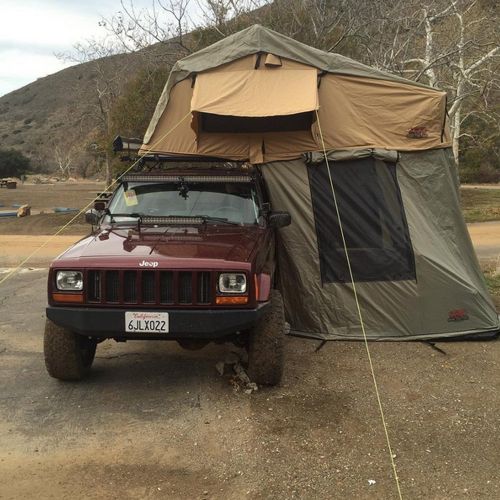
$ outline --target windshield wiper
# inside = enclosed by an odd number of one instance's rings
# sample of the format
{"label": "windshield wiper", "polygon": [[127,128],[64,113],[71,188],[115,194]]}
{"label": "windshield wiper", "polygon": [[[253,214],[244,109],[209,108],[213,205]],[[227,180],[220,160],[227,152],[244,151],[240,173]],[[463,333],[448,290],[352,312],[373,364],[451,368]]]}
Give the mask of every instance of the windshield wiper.
{"label": "windshield wiper", "polygon": [[241,225],[237,222],[231,221],[226,218],[217,217],[205,215],[172,216],[148,216],[144,214],[138,213],[112,213],[108,210],[106,210],[106,214],[110,217],[110,223],[117,223],[114,219],[116,217],[122,217],[138,219],[138,223],[141,224],[143,220],[154,219],[159,221],[162,220],[167,223],[168,222],[175,222],[176,219],[200,219],[203,223],[212,222],[217,222],[225,224],[234,225]]}
{"label": "windshield wiper", "polygon": [[224,224],[235,225],[240,225],[240,223],[228,220],[227,218],[216,217],[212,216],[204,215],[195,215],[197,216],[193,216],[193,217],[202,219],[203,223],[212,222],[219,222]]}

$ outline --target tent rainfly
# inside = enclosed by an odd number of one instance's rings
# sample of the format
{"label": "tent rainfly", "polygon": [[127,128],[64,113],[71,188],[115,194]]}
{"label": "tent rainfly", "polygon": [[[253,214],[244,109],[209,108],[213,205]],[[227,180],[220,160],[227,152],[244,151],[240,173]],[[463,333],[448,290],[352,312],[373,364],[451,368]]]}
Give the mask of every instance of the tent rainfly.
{"label": "tent rainfly", "polygon": [[278,250],[280,285],[292,333],[322,339],[362,339],[330,178],[335,188],[339,211],[368,338],[376,340],[422,339],[493,333],[500,331],[499,318],[489,295],[460,210],[457,170],[451,154],[444,92],[369,67],[342,56],[317,50],[256,24],[175,63],[146,134],[141,152],[205,156],[252,162],[260,168],[267,184],[274,209],[290,211],[293,225],[280,230]]}

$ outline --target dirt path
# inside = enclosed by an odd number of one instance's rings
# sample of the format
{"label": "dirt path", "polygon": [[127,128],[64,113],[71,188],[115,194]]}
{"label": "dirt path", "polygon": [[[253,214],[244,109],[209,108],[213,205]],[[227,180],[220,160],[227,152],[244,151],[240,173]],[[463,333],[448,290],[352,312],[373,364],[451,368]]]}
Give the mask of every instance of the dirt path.
{"label": "dirt path", "polygon": [[[80,239],[80,236],[71,235],[69,236],[58,236],[54,237],[48,236],[6,235],[0,235],[0,267],[12,267],[17,265],[26,258],[33,252],[38,249],[37,253],[26,263],[26,266],[47,265],[55,257],[64,251],[72,244]],[[44,247],[40,248],[50,237],[51,239]]]}
{"label": "dirt path", "polygon": [[467,189],[500,189],[500,183],[496,183],[498,184],[461,184],[460,188]]}
{"label": "dirt path", "polygon": [[[42,352],[46,287],[46,269],[20,273],[0,288],[0,499],[37,498],[111,499],[115,498],[232,499],[304,498],[389,499],[397,496],[363,343],[355,342],[330,342],[316,353],[317,342],[287,337],[284,385],[249,395],[234,391],[231,380],[216,373],[215,364],[234,350],[230,345],[210,346],[197,352],[183,351],[175,343],[134,341],[123,344],[107,341],[99,345],[92,376],[84,383],[61,383],[46,376]],[[500,342],[437,343],[445,355],[422,343],[374,343],[370,345],[404,498],[500,498],[500,450],[498,446],[500,395]],[[46,236],[0,235],[0,267],[12,267],[46,240]],[[469,225],[469,230],[480,256],[500,253],[500,222]],[[55,237],[28,265],[45,265],[77,239],[77,235]]]}
{"label": "dirt path", "polygon": [[[316,352],[317,342],[294,338],[286,338],[286,365],[283,386],[250,394],[235,392],[229,378],[218,375],[214,365],[234,349],[229,346],[209,346],[197,352],[183,351],[175,343],[134,341],[123,344],[107,341],[99,345],[91,378],[81,383],[61,383],[47,376],[41,351],[46,289],[46,270],[22,273],[0,288],[0,498],[145,499],[396,499],[397,495],[363,343],[357,342],[331,342]],[[372,354],[404,498],[446,499],[500,498],[500,450],[498,446],[500,394],[500,342],[438,343],[445,355],[422,343],[371,343]]]}
{"label": "dirt path", "polygon": [[493,221],[491,222],[473,223],[468,225],[468,229],[477,254],[480,259],[487,259],[500,258],[500,221]]}

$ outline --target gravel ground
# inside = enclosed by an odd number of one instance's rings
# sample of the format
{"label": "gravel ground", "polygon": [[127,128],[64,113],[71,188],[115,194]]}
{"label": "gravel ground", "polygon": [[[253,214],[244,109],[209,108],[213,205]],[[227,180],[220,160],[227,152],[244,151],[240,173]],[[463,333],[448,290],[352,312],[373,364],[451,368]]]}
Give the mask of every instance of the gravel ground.
{"label": "gravel ground", "polygon": [[[246,394],[227,376],[220,376],[214,366],[236,350],[229,345],[213,346],[194,352],[181,350],[174,342],[129,342],[121,345],[108,340],[99,346],[91,378],[82,383],[62,383],[47,377],[42,352],[47,262],[71,236],[62,236],[53,240],[31,264],[43,269],[23,271],[0,286],[0,499],[38,498],[193,498],[208,499],[329,498],[378,499],[398,498],[363,343],[355,342],[332,342],[316,352],[318,342],[290,337],[286,340],[286,371],[282,387]],[[370,345],[404,498],[446,499],[457,498],[485,499],[500,498],[500,446],[498,441],[500,420],[500,341],[438,343],[444,354],[423,343],[374,343]],[[47,215],[0,222],[0,268],[13,265],[38,242],[36,235],[53,234],[65,216]],[[16,191],[0,190],[0,203],[28,201],[37,211],[56,206],[84,206],[101,186],[76,184],[48,186],[22,186]],[[471,233],[482,257],[491,259],[498,246],[493,226],[478,226]],[[83,235],[89,228],[82,224],[66,234]]]}
{"label": "gravel ground", "polygon": [[[214,366],[235,349],[230,346],[212,346],[196,352],[184,351],[170,342],[129,342],[123,345],[108,341],[100,345],[91,378],[83,383],[60,383],[45,374],[41,346],[44,317],[46,270],[24,271],[0,287],[0,477],[0,499],[35,498],[319,498],[398,498],[374,393],[364,345],[358,342],[332,342],[316,352],[317,342],[288,337],[286,345],[287,360],[283,386],[250,394],[235,390],[229,376],[220,376]],[[500,341],[438,343],[445,355],[422,343],[370,343],[404,498],[446,499],[457,498],[500,498],[499,404],[500,400]]]}

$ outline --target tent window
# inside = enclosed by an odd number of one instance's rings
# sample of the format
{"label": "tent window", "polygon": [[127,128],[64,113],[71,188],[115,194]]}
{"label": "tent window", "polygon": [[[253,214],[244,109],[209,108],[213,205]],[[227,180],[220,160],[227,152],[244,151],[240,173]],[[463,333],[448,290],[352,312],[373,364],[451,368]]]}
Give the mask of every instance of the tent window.
{"label": "tent window", "polygon": [[311,129],[313,114],[312,112],[306,112],[289,115],[282,115],[262,117],[249,117],[222,115],[207,113],[200,113],[201,127],[201,131],[211,133],[256,133],[279,132],[302,131]]}
{"label": "tent window", "polygon": [[[330,162],[330,170],[334,185],[354,279],[361,282],[380,281],[415,280],[415,263],[409,233],[396,176],[396,165],[371,158],[338,162]],[[308,167],[311,195],[315,220],[321,271],[322,283],[349,282],[350,279],[339,224],[334,204],[326,163]]]}

